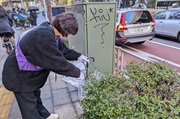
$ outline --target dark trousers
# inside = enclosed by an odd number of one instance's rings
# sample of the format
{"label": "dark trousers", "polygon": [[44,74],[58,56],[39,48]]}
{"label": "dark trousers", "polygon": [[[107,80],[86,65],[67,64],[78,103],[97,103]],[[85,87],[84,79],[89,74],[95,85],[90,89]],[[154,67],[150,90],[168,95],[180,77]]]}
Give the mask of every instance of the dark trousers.
{"label": "dark trousers", "polygon": [[20,109],[23,119],[46,119],[50,114],[47,109],[43,106],[40,96],[40,90],[37,91],[25,93],[16,93],[14,92],[16,98],[19,106],[20,108]]}

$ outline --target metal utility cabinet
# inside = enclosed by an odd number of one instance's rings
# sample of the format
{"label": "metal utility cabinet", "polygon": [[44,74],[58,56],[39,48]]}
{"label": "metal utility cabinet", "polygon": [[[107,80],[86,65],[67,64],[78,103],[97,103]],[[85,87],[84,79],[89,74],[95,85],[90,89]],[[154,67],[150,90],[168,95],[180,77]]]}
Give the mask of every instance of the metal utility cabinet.
{"label": "metal utility cabinet", "polygon": [[115,34],[115,26],[116,20],[115,22],[116,10],[116,2],[89,2],[91,3],[86,3],[67,6],[65,10],[68,12],[73,12],[78,21],[79,29],[77,34],[69,39],[69,47],[75,49],[75,50],[84,54],[90,57],[94,57],[95,61],[93,62],[90,58],[89,70],[90,72],[96,69],[97,69],[102,73],[113,73],[114,67],[114,54]]}

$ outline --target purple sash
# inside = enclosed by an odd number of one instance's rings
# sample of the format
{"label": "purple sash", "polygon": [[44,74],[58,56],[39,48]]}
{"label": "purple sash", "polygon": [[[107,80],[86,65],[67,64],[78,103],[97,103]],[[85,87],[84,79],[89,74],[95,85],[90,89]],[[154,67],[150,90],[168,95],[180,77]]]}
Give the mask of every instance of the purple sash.
{"label": "purple sash", "polygon": [[20,42],[22,38],[28,31],[27,31],[23,33],[22,33],[18,40],[15,50],[16,57],[19,69],[21,70],[30,71],[38,71],[44,69],[33,64],[28,61],[27,60],[25,56],[23,54],[20,48]]}

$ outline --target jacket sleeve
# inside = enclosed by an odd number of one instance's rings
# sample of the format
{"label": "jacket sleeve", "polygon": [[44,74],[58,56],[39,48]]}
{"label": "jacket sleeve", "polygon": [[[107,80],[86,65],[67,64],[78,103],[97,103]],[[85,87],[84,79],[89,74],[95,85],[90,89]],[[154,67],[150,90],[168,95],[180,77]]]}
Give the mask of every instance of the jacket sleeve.
{"label": "jacket sleeve", "polygon": [[10,18],[11,15],[12,14],[8,15],[7,16],[9,21],[12,22],[13,22],[11,16]]}
{"label": "jacket sleeve", "polygon": [[14,23],[13,22],[10,16],[8,15],[7,15],[10,25]]}
{"label": "jacket sleeve", "polygon": [[41,31],[34,33],[28,34],[23,37],[25,39],[20,42],[20,47],[24,55],[29,62],[33,64],[43,68],[54,72],[59,74],[74,77],[79,77],[80,73],[80,72],[79,68],[75,67],[74,65],[67,61],[62,52],[58,49],[58,45],[57,44],[53,33],[48,30],[43,30],[45,31]]}
{"label": "jacket sleeve", "polygon": [[79,53],[73,50],[68,48],[61,40],[59,40],[58,45],[59,49],[61,50],[63,54],[66,59],[72,61],[72,60],[76,60],[80,57],[81,53]]}

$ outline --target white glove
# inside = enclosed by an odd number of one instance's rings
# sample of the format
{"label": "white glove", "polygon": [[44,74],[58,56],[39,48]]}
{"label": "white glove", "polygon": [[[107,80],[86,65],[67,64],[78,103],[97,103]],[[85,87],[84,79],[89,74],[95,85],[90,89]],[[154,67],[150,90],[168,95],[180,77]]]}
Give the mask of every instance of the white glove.
{"label": "white glove", "polygon": [[80,80],[83,80],[85,78],[83,73],[81,72],[79,77],[76,79]]}
{"label": "white glove", "polygon": [[82,60],[88,63],[89,63],[89,60],[87,56],[83,55],[81,55],[78,59],[78,60]]}

